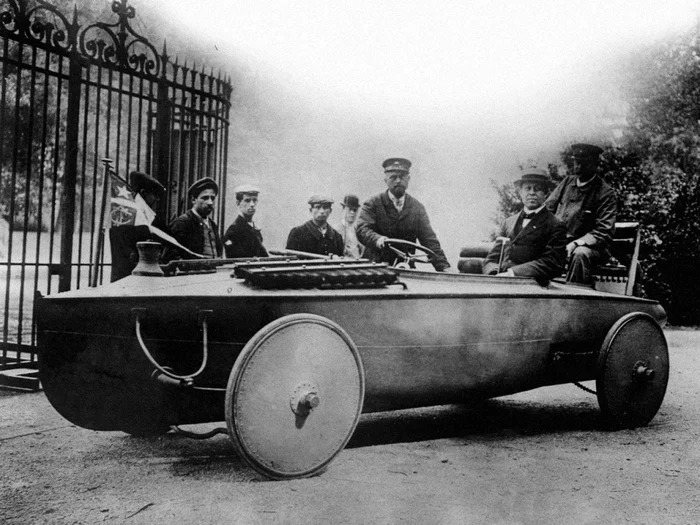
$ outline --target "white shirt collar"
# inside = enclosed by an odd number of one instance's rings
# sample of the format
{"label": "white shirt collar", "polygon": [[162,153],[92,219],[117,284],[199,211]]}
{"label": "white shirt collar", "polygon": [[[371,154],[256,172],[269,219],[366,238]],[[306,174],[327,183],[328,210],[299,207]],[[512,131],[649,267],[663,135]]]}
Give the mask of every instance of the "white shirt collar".
{"label": "white shirt collar", "polygon": [[395,196],[391,191],[387,190],[387,193],[393,204],[397,207],[403,207],[405,200],[406,195],[404,192],[404,194],[400,199]]}
{"label": "white shirt collar", "polygon": [[581,182],[581,181],[577,176],[576,183],[577,187],[583,187],[589,184],[596,179],[598,175],[597,174],[592,177],[592,178],[585,182]]}
{"label": "white shirt collar", "polygon": [[209,217],[204,218],[193,208],[190,210],[207,226],[209,226],[210,221]]}
{"label": "white shirt collar", "polygon": [[523,213],[525,213],[529,215],[533,215],[538,213],[545,207],[544,203],[543,205],[536,209],[532,211],[523,209]]}

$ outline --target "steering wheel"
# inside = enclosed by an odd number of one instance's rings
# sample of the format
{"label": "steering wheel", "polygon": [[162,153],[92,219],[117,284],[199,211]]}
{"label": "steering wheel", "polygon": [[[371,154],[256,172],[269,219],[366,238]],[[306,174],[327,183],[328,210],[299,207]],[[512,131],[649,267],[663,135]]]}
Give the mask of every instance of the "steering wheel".
{"label": "steering wheel", "polygon": [[[400,239],[392,238],[387,238],[384,243],[384,247],[394,252],[399,257],[400,261],[396,266],[412,267],[415,262],[425,264],[429,264],[437,255],[430,249],[416,243]],[[408,249],[412,248],[424,253],[419,254],[409,253]]]}

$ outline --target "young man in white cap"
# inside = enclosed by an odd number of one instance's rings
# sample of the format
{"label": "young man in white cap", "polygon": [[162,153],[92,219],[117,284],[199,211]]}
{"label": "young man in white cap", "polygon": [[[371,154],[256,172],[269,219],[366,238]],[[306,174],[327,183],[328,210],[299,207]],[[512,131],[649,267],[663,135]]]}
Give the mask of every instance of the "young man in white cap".
{"label": "young man in white cap", "polygon": [[193,207],[185,213],[174,219],[170,226],[173,237],[181,244],[190,250],[207,258],[220,258],[223,251],[217,225],[210,217],[214,207],[214,203],[219,191],[218,184],[211,178],[205,177],[192,184],[188,190],[188,196]]}
{"label": "young man in white cap", "polygon": [[255,225],[253,218],[257,210],[259,189],[253,185],[245,184],[237,187],[234,190],[238,213],[236,218],[226,231],[223,240],[226,258],[264,257],[268,257],[268,253],[263,244],[262,232]]}
{"label": "young man in white cap", "polygon": [[545,200],[553,185],[551,177],[545,169],[527,169],[515,183],[524,206],[522,211],[507,218],[497,235],[510,240],[505,246],[497,242],[486,257],[483,264],[483,273],[492,275],[533,277],[542,285],[546,285],[550,280],[561,275],[565,260],[566,228],[544,205]]}
{"label": "young man in white cap", "polygon": [[425,208],[417,199],[406,193],[410,179],[409,170],[412,164],[407,158],[389,158],[383,162],[387,190],[369,199],[363,204],[358,221],[357,232],[359,241],[366,246],[364,256],[375,262],[385,262],[392,264],[396,261],[397,255],[385,247],[386,238],[395,238],[412,242],[419,241],[421,245],[433,251],[438,256],[431,261],[437,271],[450,271],[450,265],[432,228]]}
{"label": "young man in white cap", "polygon": [[292,228],[289,234],[286,247],[287,249],[323,255],[332,255],[343,256],[344,244],[341,235],[327,223],[332,210],[333,200],[322,195],[313,195],[308,201],[312,218],[302,225]]}

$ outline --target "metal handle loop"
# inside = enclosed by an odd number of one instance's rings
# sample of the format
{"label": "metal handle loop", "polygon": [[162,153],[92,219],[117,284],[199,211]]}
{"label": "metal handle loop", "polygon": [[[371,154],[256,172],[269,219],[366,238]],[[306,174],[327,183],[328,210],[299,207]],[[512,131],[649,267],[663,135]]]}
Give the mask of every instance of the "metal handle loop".
{"label": "metal handle loop", "polygon": [[140,313],[145,313],[145,309],[138,308],[132,310],[135,317],[135,330],[137,339],[144,354],[153,366],[162,374],[174,379],[189,382],[204,371],[208,360],[208,324],[205,312],[210,313],[210,311],[204,311],[200,312],[200,321],[202,325],[203,335],[203,355],[200,368],[193,374],[187,375],[178,375],[171,372],[162,366],[154,359],[144,343],[141,333],[140,322]]}

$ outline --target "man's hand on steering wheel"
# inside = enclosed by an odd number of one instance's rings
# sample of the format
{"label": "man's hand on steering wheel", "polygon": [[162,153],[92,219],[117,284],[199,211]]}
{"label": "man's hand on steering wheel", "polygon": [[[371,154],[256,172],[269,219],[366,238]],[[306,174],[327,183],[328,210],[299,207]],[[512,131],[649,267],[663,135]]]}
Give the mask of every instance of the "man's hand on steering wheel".
{"label": "man's hand on steering wheel", "polygon": [[[437,255],[430,249],[412,242],[400,239],[386,238],[382,238],[384,247],[389,249],[397,255],[403,262],[408,263],[417,262],[426,264],[431,262]],[[410,247],[423,253],[417,255],[409,252]],[[377,243],[379,246],[379,241]],[[427,257],[427,259],[422,258]]]}

